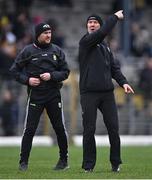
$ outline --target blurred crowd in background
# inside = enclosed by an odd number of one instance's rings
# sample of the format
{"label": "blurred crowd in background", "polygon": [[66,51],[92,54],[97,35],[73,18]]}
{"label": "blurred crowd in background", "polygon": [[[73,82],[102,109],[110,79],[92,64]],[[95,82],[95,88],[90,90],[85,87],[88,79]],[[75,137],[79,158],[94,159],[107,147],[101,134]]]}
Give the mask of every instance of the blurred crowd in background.
{"label": "blurred crowd in background", "polygon": [[[19,51],[26,45],[33,41],[33,29],[35,25],[45,20],[52,28],[53,33],[52,42],[60,46],[66,52],[67,58],[71,71],[71,75],[69,79],[65,84],[63,91],[63,99],[66,103],[64,108],[65,114],[66,124],[71,134],[82,134],[81,119],[81,110],[79,102],[78,80],[79,76],[79,69],[77,63],[77,56],[78,42],[81,37],[86,31],[85,21],[88,15],[96,12],[104,18],[118,10],[123,8],[123,0],[111,0],[107,1],[99,0],[19,0],[4,1],[6,0],[0,0],[0,84],[0,136],[15,136],[21,135],[24,124],[24,106],[26,106],[26,98],[25,100],[26,87],[19,84],[12,79],[9,69]],[[123,90],[116,84],[116,89],[115,93],[120,117],[120,134],[152,135],[152,51],[152,25],[150,21],[152,13],[152,1],[148,0],[132,0],[130,4],[129,29],[130,31],[129,52],[126,56],[123,51],[122,42],[124,34],[121,23],[117,26],[107,39],[111,49],[114,53],[115,58],[119,60],[123,71],[135,90],[135,95],[132,95],[127,98],[123,92]],[[40,124],[37,134],[50,134],[50,127],[47,127],[47,121],[45,120]],[[99,116],[98,121],[99,125],[97,129],[97,134],[105,134],[106,132],[100,119],[103,118]],[[44,113],[43,119],[48,119],[47,118]]]}

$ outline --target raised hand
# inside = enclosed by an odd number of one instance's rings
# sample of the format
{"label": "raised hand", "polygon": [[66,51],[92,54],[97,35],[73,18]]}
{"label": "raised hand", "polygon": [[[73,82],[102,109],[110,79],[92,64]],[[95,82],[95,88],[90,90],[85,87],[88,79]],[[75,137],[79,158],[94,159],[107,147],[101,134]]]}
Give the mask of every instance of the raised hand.
{"label": "raised hand", "polygon": [[120,10],[115,13],[115,14],[118,18],[119,19],[123,19],[124,18],[123,11],[124,10]]}

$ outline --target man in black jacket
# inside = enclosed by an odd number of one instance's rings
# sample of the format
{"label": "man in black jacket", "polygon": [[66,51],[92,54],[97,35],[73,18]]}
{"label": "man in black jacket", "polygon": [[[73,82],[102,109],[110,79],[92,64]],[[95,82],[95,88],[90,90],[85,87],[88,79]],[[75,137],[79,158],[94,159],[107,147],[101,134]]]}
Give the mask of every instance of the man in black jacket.
{"label": "man in black jacket", "polygon": [[113,92],[114,86],[112,82],[112,78],[115,79],[120,86],[123,87],[126,93],[134,93],[133,89],[131,88],[126,79],[121,72],[120,67],[118,62],[114,59],[109,47],[105,44],[104,39],[113,28],[119,19],[123,19],[123,15],[122,11],[118,11],[107,19],[104,24],[99,16],[95,14],[89,16],[87,20],[87,33],[82,38],[79,43],[79,55],[80,77],[80,89],[82,112],[84,133],[83,131],[83,159],[82,168],[85,169],[85,172],[91,172],[95,166],[96,160],[96,151],[95,138],[94,136],[96,127],[96,123],[97,109],[99,109],[103,115],[104,122],[107,128],[111,147],[110,148],[110,160],[112,167],[112,171],[117,172],[119,171],[119,165],[122,163],[120,155],[120,139],[118,129],[118,119],[117,110],[116,106]]}
{"label": "man in black jacket", "polygon": [[64,169],[68,169],[68,147],[66,130],[64,124],[64,119],[62,109],[62,105],[60,91],[62,81],[68,78],[69,72],[68,66],[65,60],[65,56],[63,51],[56,45],[51,43],[51,28],[48,24],[44,23],[39,23],[35,28],[35,42],[27,46],[20,52],[11,68],[11,71],[17,81],[28,86],[28,97],[26,114],[25,123],[25,127],[22,140],[20,158],[19,169],[23,171],[28,169],[28,161],[32,145],[32,141],[39,122],[40,116],[45,108],[49,117],[53,127],[56,133],[58,142],[59,148],[60,157],[58,162],[54,169],[57,170]]}

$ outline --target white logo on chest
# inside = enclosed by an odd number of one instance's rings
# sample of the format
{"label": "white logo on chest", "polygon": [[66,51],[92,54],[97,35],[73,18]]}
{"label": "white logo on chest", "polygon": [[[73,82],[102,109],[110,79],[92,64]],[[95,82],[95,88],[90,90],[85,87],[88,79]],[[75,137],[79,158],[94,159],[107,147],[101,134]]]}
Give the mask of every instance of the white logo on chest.
{"label": "white logo on chest", "polygon": [[109,47],[108,46],[107,48],[110,53],[111,51]]}
{"label": "white logo on chest", "polygon": [[62,103],[60,101],[58,104],[59,109],[60,108],[62,107]]}
{"label": "white logo on chest", "polygon": [[57,57],[54,53],[53,56],[53,60],[55,60],[56,62],[57,58]]}
{"label": "white logo on chest", "polygon": [[33,58],[32,61],[34,61],[38,60],[38,58]]}
{"label": "white logo on chest", "polygon": [[48,54],[42,54],[42,56],[48,56]]}

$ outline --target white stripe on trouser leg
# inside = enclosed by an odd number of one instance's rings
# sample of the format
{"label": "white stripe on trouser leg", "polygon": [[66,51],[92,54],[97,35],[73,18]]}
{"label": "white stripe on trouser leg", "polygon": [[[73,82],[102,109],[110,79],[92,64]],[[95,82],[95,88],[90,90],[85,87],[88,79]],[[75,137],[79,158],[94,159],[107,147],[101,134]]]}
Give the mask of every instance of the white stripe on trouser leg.
{"label": "white stripe on trouser leg", "polygon": [[[26,129],[27,120],[29,107],[30,99],[32,90],[31,89],[28,97],[26,109],[26,113],[24,123],[24,129],[22,135],[22,140]],[[20,148],[20,153],[21,151],[21,146]]]}
{"label": "white stripe on trouser leg", "polygon": [[[69,140],[68,135],[65,125],[65,122],[63,108],[63,100],[61,100],[61,105],[62,103],[61,109],[62,117],[62,121],[64,128],[67,139],[67,144],[68,142],[68,138]],[[70,154],[67,154],[67,158],[69,155]]]}
{"label": "white stripe on trouser leg", "polygon": [[65,122],[63,109],[63,101],[61,99],[61,105],[62,103],[61,109],[62,117],[62,121],[64,128],[67,138],[68,138],[68,134],[65,126]]}
{"label": "white stripe on trouser leg", "polygon": [[26,113],[24,123],[24,127],[23,134],[24,134],[26,127],[28,114],[29,109],[29,105],[32,91],[32,89],[31,89],[28,97],[26,109]]}

